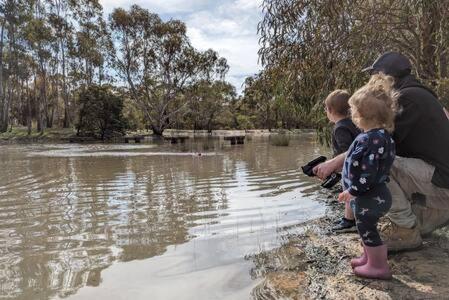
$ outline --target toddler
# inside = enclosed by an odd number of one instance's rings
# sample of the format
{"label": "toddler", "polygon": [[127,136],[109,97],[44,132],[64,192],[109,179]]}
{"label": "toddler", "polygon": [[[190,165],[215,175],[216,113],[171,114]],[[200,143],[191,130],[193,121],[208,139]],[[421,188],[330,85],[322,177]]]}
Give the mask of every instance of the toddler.
{"label": "toddler", "polygon": [[398,95],[393,89],[393,78],[381,74],[372,76],[368,83],[354,94],[349,101],[353,121],[363,131],[355,140],[348,151],[343,168],[343,180],[344,190],[339,196],[340,201],[349,202],[355,215],[357,229],[362,241],[364,252],[362,256],[351,260],[351,265],[355,274],[361,277],[383,279],[391,279],[391,274],[387,259],[387,247],[383,244],[377,229],[378,219],[387,213],[391,206],[392,201],[390,192],[385,184],[389,179],[389,172],[395,156],[395,147],[394,142],[390,135],[393,130]]}
{"label": "toddler", "polygon": [[[335,90],[327,96],[324,102],[326,114],[330,122],[335,123],[332,132],[332,145],[334,157],[347,151],[360,132],[360,130],[355,126],[350,117],[350,107],[348,102],[350,98],[350,94],[345,90]],[[345,203],[345,210],[344,217],[338,220],[331,230],[336,233],[341,233],[356,232],[355,220],[351,209],[349,203]]]}

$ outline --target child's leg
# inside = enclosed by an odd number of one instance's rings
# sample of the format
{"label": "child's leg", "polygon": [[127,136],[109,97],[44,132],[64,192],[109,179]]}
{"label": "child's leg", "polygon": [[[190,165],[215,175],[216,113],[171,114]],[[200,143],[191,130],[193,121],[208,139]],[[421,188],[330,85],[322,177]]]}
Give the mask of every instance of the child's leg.
{"label": "child's leg", "polygon": [[387,256],[387,248],[383,244],[377,229],[377,223],[380,217],[384,215],[391,205],[391,196],[388,191],[379,191],[379,196],[375,197],[361,197],[356,199],[356,207],[355,214],[357,221],[357,227],[365,248],[367,258],[367,263],[363,265],[354,268],[354,273],[359,276],[370,278],[387,279],[391,278],[391,273],[388,265]]}
{"label": "child's leg", "polygon": [[[354,270],[355,267],[361,266],[367,263],[368,258],[366,253],[365,246],[362,241],[362,243],[361,244],[363,248],[363,252],[361,256],[357,257],[358,258],[351,259],[351,266]],[[346,206],[345,209],[349,208],[350,209],[352,216],[353,214],[354,216],[353,211],[357,210],[357,208],[355,200],[351,200],[350,202],[346,202]],[[355,219],[357,229],[359,232],[359,226],[360,222],[359,222],[356,220]]]}
{"label": "child's leg", "polygon": [[366,196],[358,197],[351,203],[357,221],[356,226],[364,244],[369,247],[376,247],[383,244],[377,229],[377,224],[379,219],[386,214],[391,206],[392,199],[388,189],[385,185],[378,188],[375,194],[371,194]]}
{"label": "child's leg", "polygon": [[355,222],[353,212],[352,214],[352,209],[348,203],[345,203],[345,208],[344,217],[337,222],[332,228],[332,231],[336,233],[345,233],[356,232]]}
{"label": "child's leg", "polygon": [[344,217],[336,222],[335,221],[335,226],[332,227],[332,231],[336,233],[345,233],[356,232],[355,228],[354,215],[352,209],[349,204],[346,201],[345,204]]}
{"label": "child's leg", "polygon": [[345,202],[345,212],[344,217],[348,220],[354,220],[355,218],[354,219],[354,214],[352,209],[349,203],[347,202]]}

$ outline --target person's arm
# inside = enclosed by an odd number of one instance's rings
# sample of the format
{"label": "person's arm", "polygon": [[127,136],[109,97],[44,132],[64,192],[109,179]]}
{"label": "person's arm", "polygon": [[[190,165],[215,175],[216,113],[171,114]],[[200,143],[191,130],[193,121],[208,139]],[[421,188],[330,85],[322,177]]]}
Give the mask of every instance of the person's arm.
{"label": "person's arm", "polygon": [[313,171],[315,175],[319,178],[323,180],[333,173],[341,171],[343,167],[344,162],[347,152],[345,152],[325,162],[314,167]]}
{"label": "person's arm", "polygon": [[449,111],[445,108],[443,108],[444,111],[449,121]]}
{"label": "person's arm", "polygon": [[395,119],[395,127],[393,137],[397,145],[401,143],[415,127],[415,126],[420,119],[422,114],[416,104],[411,101],[402,101],[400,108],[400,112],[398,114]]}

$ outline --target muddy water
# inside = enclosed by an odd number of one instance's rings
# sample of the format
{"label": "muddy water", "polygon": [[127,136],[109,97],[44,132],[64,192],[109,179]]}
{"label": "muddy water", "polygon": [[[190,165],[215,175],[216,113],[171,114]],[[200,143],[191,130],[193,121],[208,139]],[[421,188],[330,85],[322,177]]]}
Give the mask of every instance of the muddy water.
{"label": "muddy water", "polygon": [[252,254],[278,246],[287,232],[295,231],[295,225],[323,213],[323,207],[315,200],[320,193],[313,181],[298,172],[298,167],[304,162],[318,155],[321,150],[310,133],[293,138],[290,147],[276,147],[269,144],[267,137],[254,137],[244,145],[232,146],[221,140],[194,139],[183,145],[145,143],[138,145],[101,144],[85,145],[54,144],[50,145],[13,145],[0,147],[0,297],[23,299],[48,299],[62,297],[78,299],[249,299],[252,288],[259,282],[250,276],[251,262],[244,259],[245,255]]}

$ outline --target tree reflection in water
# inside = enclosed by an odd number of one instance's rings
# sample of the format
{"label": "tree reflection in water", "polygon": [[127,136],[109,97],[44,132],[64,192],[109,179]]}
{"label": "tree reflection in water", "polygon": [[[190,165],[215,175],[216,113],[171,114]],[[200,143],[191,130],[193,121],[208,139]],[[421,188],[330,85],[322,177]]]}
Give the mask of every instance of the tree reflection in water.
{"label": "tree reflection in water", "polygon": [[[145,259],[163,254],[169,245],[183,244],[194,237],[195,231],[189,229],[211,226],[229,213],[228,190],[235,188],[256,192],[260,195],[280,189],[296,190],[301,179],[296,171],[287,172],[291,167],[296,168],[296,160],[303,161],[315,155],[316,148],[308,137],[302,144],[284,151],[274,148],[264,141],[248,144],[243,147],[231,148],[216,140],[212,146],[208,140],[207,151],[217,151],[218,155],[204,156],[191,155],[177,156],[138,156],[125,153],[147,153],[148,149],[116,147],[112,145],[96,146],[56,145],[67,153],[91,153],[91,156],[55,155],[55,146],[6,146],[0,154],[0,221],[0,279],[1,287],[0,296],[29,299],[45,299],[57,295],[63,296],[74,293],[83,286],[98,286],[101,281],[101,271],[116,261],[127,261]],[[186,150],[159,146],[150,150],[182,151]],[[188,147],[198,150],[197,141],[193,141]],[[308,145],[302,153],[298,153],[298,147]],[[239,175],[245,173],[244,183]],[[105,151],[118,155],[104,155]]]}

